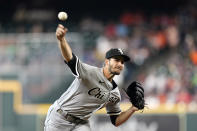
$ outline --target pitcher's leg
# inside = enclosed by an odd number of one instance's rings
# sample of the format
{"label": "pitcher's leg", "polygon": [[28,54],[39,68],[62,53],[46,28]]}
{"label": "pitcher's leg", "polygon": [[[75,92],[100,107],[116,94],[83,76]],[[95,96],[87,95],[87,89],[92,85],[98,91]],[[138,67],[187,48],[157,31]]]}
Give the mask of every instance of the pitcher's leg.
{"label": "pitcher's leg", "polygon": [[89,122],[85,124],[80,124],[75,126],[75,128],[71,131],[91,131],[90,125]]}
{"label": "pitcher's leg", "polygon": [[44,131],[72,131],[73,127],[74,126],[61,127],[57,127],[53,125],[47,125],[46,127],[45,125]]}
{"label": "pitcher's leg", "polygon": [[65,118],[58,113],[57,112],[55,107],[53,106],[52,105],[49,109],[49,110],[46,117],[44,131],[72,131],[72,130],[76,125],[76,124],[69,122],[66,120],[65,119]]}

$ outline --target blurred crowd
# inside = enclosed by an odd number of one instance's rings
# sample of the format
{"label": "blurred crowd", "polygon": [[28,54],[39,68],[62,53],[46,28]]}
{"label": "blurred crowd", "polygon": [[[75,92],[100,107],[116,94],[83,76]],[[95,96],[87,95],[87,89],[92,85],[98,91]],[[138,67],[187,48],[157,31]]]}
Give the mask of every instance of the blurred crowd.
{"label": "blurred crowd", "polygon": [[[197,67],[196,69],[197,62],[196,41],[197,29],[197,25],[195,22],[197,19],[197,10],[193,7],[186,9],[182,9],[174,14],[166,15],[164,14],[149,16],[148,17],[142,13],[138,12],[135,13],[127,12],[121,15],[119,21],[110,21],[106,24],[92,19],[86,19],[81,22],[80,27],[82,33],[86,33],[87,37],[96,41],[92,43],[90,42],[85,48],[91,47],[91,50],[86,51],[88,57],[84,56],[89,63],[96,63],[103,60],[106,51],[110,48],[123,48],[130,55],[132,62],[127,65],[127,70],[124,75],[123,82],[123,87],[127,86],[132,80],[137,80],[143,83],[145,88],[147,104],[148,102],[156,106],[163,103],[168,103],[172,104],[176,103],[197,104]],[[95,33],[95,37],[91,35]],[[96,35],[98,36],[95,40]],[[89,46],[90,44],[94,45]]]}
{"label": "blurred crowd", "polygon": [[[197,103],[197,51],[196,44],[197,26],[196,22],[197,18],[197,9],[192,6],[187,8],[181,9],[171,14],[151,14],[147,15],[142,12],[123,12],[118,19],[111,19],[104,21],[89,17],[85,17],[74,25],[69,23],[65,26],[69,27],[69,32],[77,32],[83,37],[83,46],[80,56],[83,61],[89,64],[99,66],[101,67],[107,50],[111,48],[121,48],[128,53],[132,60],[130,63],[126,64],[126,69],[121,77],[118,78],[121,87],[125,87],[133,80],[138,80],[144,84],[146,98],[148,103],[152,103],[156,105],[163,103],[184,103],[189,104]],[[0,28],[0,33],[41,33],[54,32],[56,27],[57,22],[51,23],[33,23],[29,25],[20,24],[25,18],[24,11],[19,10],[14,16],[17,26],[13,27],[10,24],[11,29],[6,31],[1,25]],[[3,43],[1,35],[0,38],[0,50],[8,46]],[[6,62],[6,55],[1,52],[0,53],[5,58],[0,57],[1,64]],[[46,55],[39,51],[37,55],[33,60]],[[48,52],[53,51],[54,46],[49,47]],[[46,54],[51,56],[53,56],[54,52]],[[14,54],[8,53],[7,57],[11,57],[10,54],[14,56]],[[23,51],[27,51],[24,44]],[[44,56],[40,62],[46,60]],[[47,16],[48,19],[53,16]],[[31,55],[28,51],[25,53]],[[16,64],[19,61],[15,61]],[[60,61],[59,64],[63,64]],[[39,92],[38,88],[37,94]]]}

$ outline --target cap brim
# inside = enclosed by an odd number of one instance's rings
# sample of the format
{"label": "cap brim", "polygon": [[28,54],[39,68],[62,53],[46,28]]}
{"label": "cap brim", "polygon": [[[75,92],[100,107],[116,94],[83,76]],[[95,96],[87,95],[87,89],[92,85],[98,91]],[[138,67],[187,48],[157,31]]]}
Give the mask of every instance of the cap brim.
{"label": "cap brim", "polygon": [[121,56],[123,58],[124,62],[130,61],[130,57],[126,55],[115,55],[109,58],[112,58],[117,56]]}
{"label": "cap brim", "polygon": [[125,62],[130,61],[130,57],[126,55],[121,55],[123,58]]}

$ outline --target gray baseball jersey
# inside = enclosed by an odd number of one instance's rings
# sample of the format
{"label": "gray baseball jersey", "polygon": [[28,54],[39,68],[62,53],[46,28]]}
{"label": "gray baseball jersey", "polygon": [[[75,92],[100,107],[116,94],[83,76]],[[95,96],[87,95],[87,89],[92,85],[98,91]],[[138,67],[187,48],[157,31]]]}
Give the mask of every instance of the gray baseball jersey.
{"label": "gray baseball jersey", "polygon": [[108,114],[112,115],[116,115],[120,114],[121,111],[120,106],[120,101],[121,99],[119,90],[116,83],[113,80],[112,83],[104,76],[102,68],[91,66],[82,62],[78,59],[78,57],[73,54],[73,59],[67,63],[68,62],[65,62],[70,68],[72,72],[75,77],[75,79],[65,93],[63,93],[61,97],[56,101],[58,105],[61,109],[66,111],[70,114],[85,120],[88,119],[91,115],[93,113],[105,106]]}

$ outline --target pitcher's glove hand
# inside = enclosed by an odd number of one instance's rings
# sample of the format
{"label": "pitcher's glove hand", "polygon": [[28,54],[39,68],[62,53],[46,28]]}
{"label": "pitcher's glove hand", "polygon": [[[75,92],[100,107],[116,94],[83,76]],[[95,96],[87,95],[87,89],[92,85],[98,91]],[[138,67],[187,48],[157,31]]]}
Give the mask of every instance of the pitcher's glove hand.
{"label": "pitcher's glove hand", "polygon": [[126,92],[129,97],[130,101],[133,105],[134,106],[138,108],[140,110],[144,109],[145,105],[144,94],[144,90],[142,86],[139,82],[134,81],[134,82],[131,83],[128,87],[126,91]]}

